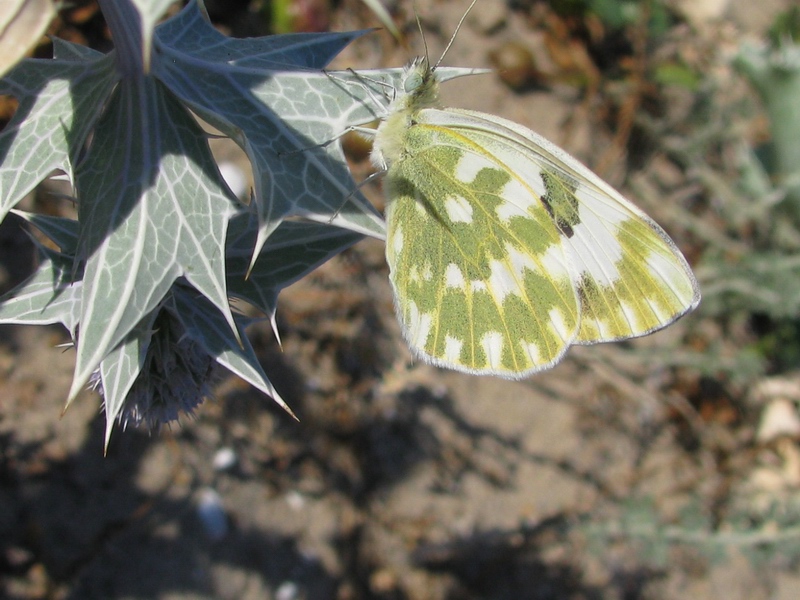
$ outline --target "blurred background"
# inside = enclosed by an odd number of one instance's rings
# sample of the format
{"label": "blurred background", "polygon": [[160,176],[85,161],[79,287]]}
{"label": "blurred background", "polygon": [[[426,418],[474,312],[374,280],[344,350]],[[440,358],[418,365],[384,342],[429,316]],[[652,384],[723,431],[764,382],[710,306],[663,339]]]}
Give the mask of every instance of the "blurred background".
{"label": "blurred background", "polygon": [[[103,457],[104,417],[98,395],[88,391],[61,416],[73,368],[67,333],[59,328],[0,327],[0,597],[12,599],[385,599],[389,600],[723,598],[790,600],[800,588],[800,416],[800,8],[790,0],[478,0],[443,64],[492,68],[496,72],[445,84],[444,103],[501,115],[533,129],[578,156],[667,229],[696,271],[704,297],[699,309],[665,330],[636,341],[573,349],[558,367],[520,383],[468,376],[429,367],[411,359],[395,319],[381,242],[365,240],[282,293],[278,313],[282,352],[267,324],[248,330],[266,372],[301,421],[296,422],[260,393],[222,372],[212,398],[179,425],[156,433],[117,430]],[[469,4],[465,1],[385,1],[396,34],[361,0],[207,1],[214,25],[235,38],[294,32],[383,28],[353,43],[335,61],[333,68],[398,67],[423,50],[416,12],[432,59],[437,60]],[[48,33],[107,52],[113,46],[95,3],[75,0],[62,10]],[[8,291],[34,270],[36,251],[16,220],[0,226],[0,292]],[[243,153],[230,143],[213,140],[212,149],[246,197],[250,174]],[[371,174],[368,143],[351,136],[343,141],[357,182]],[[42,189],[21,208],[66,215],[71,205]],[[384,203],[379,180],[363,189],[379,209]],[[0,103],[0,117],[7,120],[15,105],[7,99]],[[45,37],[34,53],[51,56]]]}

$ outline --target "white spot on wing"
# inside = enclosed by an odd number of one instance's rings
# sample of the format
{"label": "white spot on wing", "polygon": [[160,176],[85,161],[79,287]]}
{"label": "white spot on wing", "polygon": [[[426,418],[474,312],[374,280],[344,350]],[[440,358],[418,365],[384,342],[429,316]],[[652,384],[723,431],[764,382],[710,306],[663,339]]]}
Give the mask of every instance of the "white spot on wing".
{"label": "white spot on wing", "polygon": [[473,220],[473,210],[472,206],[465,198],[456,196],[445,199],[444,204],[448,217],[452,223],[456,223],[460,222],[470,224]]}
{"label": "white spot on wing", "polygon": [[416,283],[420,282],[420,274],[417,265],[412,265],[409,271],[409,281]]}
{"label": "white spot on wing", "polygon": [[395,256],[399,255],[402,249],[404,244],[404,240],[402,227],[398,225],[395,230],[394,235],[392,241],[392,249]]}
{"label": "white spot on wing", "polygon": [[527,342],[521,339],[520,342],[521,345],[527,353],[533,365],[539,365],[542,361],[541,357],[541,353],[537,344],[532,342]]}
{"label": "white spot on wing", "polygon": [[448,335],[445,339],[445,349],[444,359],[449,362],[454,363],[460,362],[459,359],[463,345],[463,341]]}
{"label": "white spot on wing", "polygon": [[[560,246],[556,245],[550,248],[542,258],[542,265],[538,264],[531,255],[524,252],[508,242],[505,247],[508,257],[504,260],[494,260],[490,262],[490,274],[488,286],[501,303],[510,294],[518,294],[521,298],[525,295],[521,288],[526,269],[540,273],[543,267],[552,277],[557,279],[564,273],[568,272]],[[475,281],[472,288],[475,289]]]}
{"label": "white spot on wing", "polygon": [[551,325],[551,329],[555,331],[560,338],[566,343],[574,338],[577,329],[570,329],[565,322],[561,311],[556,308],[554,308],[549,311],[548,315]]}
{"label": "white spot on wing", "polygon": [[552,244],[540,258],[541,266],[544,270],[554,278],[559,278],[562,274],[569,273],[571,269],[566,261],[566,257],[563,249],[560,244]]}
{"label": "white spot on wing", "polygon": [[515,278],[517,276],[510,270],[506,261],[498,260],[492,260],[490,263],[490,268],[489,287],[496,298],[502,303],[509,294],[516,294],[522,296],[518,282]]}
{"label": "white spot on wing", "polygon": [[606,321],[602,319],[596,321],[600,335],[599,340],[612,340],[617,338],[617,334],[613,329],[611,324]]}
{"label": "white spot on wing", "polygon": [[421,276],[424,281],[431,281],[433,274],[431,262],[428,260],[426,260],[423,266],[423,270]]}
{"label": "white spot on wing", "polygon": [[447,267],[445,272],[446,280],[446,286],[455,288],[464,289],[466,282],[461,270],[455,263],[450,263]]}
{"label": "white spot on wing", "polygon": [[[623,315],[632,332],[640,331],[643,329],[639,322],[639,318],[636,309],[627,302],[622,301],[620,304]],[[653,306],[654,311],[658,315],[659,320],[663,320],[662,315],[658,314],[657,307]]]}
{"label": "white spot on wing", "polygon": [[487,332],[481,340],[481,345],[487,357],[487,362],[490,368],[498,368],[501,364],[503,344],[503,337],[500,333],[495,331],[496,332]]}
{"label": "white spot on wing", "polygon": [[[574,252],[573,259],[579,268],[581,274],[587,274],[602,286],[612,285],[620,279],[620,275],[616,265],[623,255],[622,247],[614,233],[618,224],[630,218],[619,210],[611,210],[607,205],[597,202],[592,204],[591,210],[581,206],[580,214],[581,222],[573,228],[573,236],[569,242]],[[602,217],[598,218],[598,212]]]}
{"label": "white spot on wing", "polygon": [[523,252],[510,243],[506,243],[505,248],[511,264],[512,272],[521,280],[525,269],[536,271],[538,266],[529,254]]}
{"label": "white spot on wing", "polygon": [[472,292],[476,292],[485,291],[488,289],[486,283],[481,280],[474,280],[470,282]]}
{"label": "white spot on wing", "polygon": [[664,324],[671,322],[675,320],[674,316],[670,313],[663,310],[662,307],[655,303],[651,303],[651,307],[660,322]]}
{"label": "white spot on wing", "polygon": [[423,349],[430,333],[432,322],[432,315],[420,313],[418,308],[415,302],[410,301],[408,312],[408,339],[410,344],[417,348]]}
{"label": "white spot on wing", "polygon": [[663,280],[665,284],[674,294],[679,303],[686,305],[690,303],[694,295],[694,291],[683,269],[678,267],[675,257],[668,256],[655,252],[650,252],[647,258],[647,263],[648,267],[653,273],[657,273]]}
{"label": "white spot on wing", "polygon": [[454,173],[455,178],[460,181],[466,183],[472,183],[480,170],[487,166],[486,162],[479,159],[475,154],[465,153],[457,163]]}
{"label": "white spot on wing", "polygon": [[513,217],[528,217],[526,206],[534,201],[530,190],[517,179],[513,178],[504,185],[500,195],[505,200],[496,206],[496,213],[499,219],[503,222],[508,222]]}

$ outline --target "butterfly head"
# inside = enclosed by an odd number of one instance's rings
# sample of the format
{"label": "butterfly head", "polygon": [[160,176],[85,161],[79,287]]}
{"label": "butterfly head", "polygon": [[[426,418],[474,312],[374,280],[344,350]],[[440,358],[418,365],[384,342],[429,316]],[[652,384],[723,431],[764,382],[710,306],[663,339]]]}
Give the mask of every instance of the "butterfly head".
{"label": "butterfly head", "polygon": [[406,65],[402,91],[406,98],[406,105],[412,109],[419,109],[435,107],[440,107],[439,96],[439,83],[434,70],[427,57],[420,56],[412,60]]}

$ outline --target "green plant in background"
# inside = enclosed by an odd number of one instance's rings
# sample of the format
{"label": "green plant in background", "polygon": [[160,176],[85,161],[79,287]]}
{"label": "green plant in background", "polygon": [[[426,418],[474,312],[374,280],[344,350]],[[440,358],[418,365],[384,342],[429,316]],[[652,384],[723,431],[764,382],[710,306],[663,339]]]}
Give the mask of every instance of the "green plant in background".
{"label": "green plant in background", "polygon": [[775,502],[761,512],[745,506],[738,507],[727,517],[724,529],[715,528],[707,509],[698,501],[689,501],[671,523],[664,523],[653,498],[636,498],[620,503],[621,518],[611,521],[594,521],[590,518],[576,527],[585,535],[591,551],[598,555],[605,555],[610,545],[619,542],[628,544],[635,543],[642,561],[658,568],[668,567],[674,548],[681,547],[698,553],[712,564],[726,561],[732,552],[739,552],[754,565],[764,566],[779,555],[782,562],[793,564],[800,559],[800,506]]}
{"label": "green plant in background", "polygon": [[651,34],[658,35],[665,33],[671,22],[670,14],[664,2],[656,0],[558,0],[551,3],[552,8],[557,12],[563,15],[581,15],[590,14],[595,16],[607,27],[611,30],[618,30],[630,25],[642,22],[643,17]]}
{"label": "green plant in background", "polygon": [[795,44],[800,43],[800,7],[796,6],[792,6],[786,11],[777,16],[769,32],[769,38],[770,42],[773,47],[778,47],[784,44]]}
{"label": "green plant in background", "polygon": [[[40,247],[42,262],[34,276],[0,299],[0,323],[35,324],[61,323],[69,330],[75,345],[76,366],[67,404],[90,382],[103,392],[106,416],[106,443],[115,421],[156,426],[195,406],[206,391],[212,362],[221,364],[288,408],[269,382],[242,330],[248,321],[233,314],[228,297],[238,298],[260,309],[273,322],[278,291],[365,235],[383,237],[383,220],[357,191],[338,144],[328,143],[351,126],[375,120],[374,99],[395,84],[401,70],[372,71],[366,78],[350,73],[322,73],[332,57],[363,32],[287,35],[237,40],[224,37],[210,26],[200,4],[193,2],[172,19],[155,26],[171,2],[100,1],[117,48],[108,55],[55,39],[53,60],[22,60],[0,83],[0,93],[16,96],[20,106],[0,137],[0,220],[14,211],[35,226],[60,249]],[[244,149],[251,163],[256,186],[248,207],[237,202],[222,178],[207,145],[208,135],[189,112],[194,112]],[[64,173],[72,184],[79,214],[77,221],[16,212],[13,206],[56,170]],[[442,70],[445,79],[468,71]]]}
{"label": "green plant in background", "polygon": [[798,9],[794,8],[779,19],[772,28],[771,43],[760,47],[744,46],[738,56],[735,64],[757,91],[764,104],[769,119],[772,138],[766,169],[778,187],[785,195],[779,206],[781,210],[793,220],[795,226],[800,225],[800,111],[798,107],[800,100],[800,46],[797,42],[798,34]]}
{"label": "green plant in background", "polygon": [[[768,372],[796,374],[800,358],[800,210],[797,197],[800,169],[800,34],[800,9],[794,8],[776,18],[769,41],[760,47],[743,44],[733,65],[758,94],[770,122],[771,142],[765,149],[751,147],[745,137],[744,121],[751,122],[755,104],[750,96],[736,93],[742,77],[721,80],[730,86],[722,94],[713,77],[700,77],[690,86],[679,78],[665,78],[659,82],[692,91],[686,123],[670,124],[667,117],[649,122],[640,118],[660,148],[683,169],[688,181],[704,191],[714,208],[707,215],[719,219],[718,223],[688,214],[677,216],[704,244],[703,264],[696,270],[704,284],[703,314],[718,333],[692,360],[692,370],[726,382],[739,412],[745,419],[764,408],[759,400],[744,400],[742,390],[752,389]],[[794,564],[800,559],[800,510],[795,486],[787,476],[786,488],[770,487],[746,479],[747,468],[738,463],[736,469],[714,471],[729,484],[719,505],[702,500],[702,491],[684,504],[681,511],[665,520],[659,499],[645,489],[618,505],[619,516],[603,523],[588,515],[586,525],[579,528],[596,552],[606,554],[612,543],[634,544],[642,559],[658,568],[665,567],[678,548],[714,563],[738,553],[757,566],[765,563]],[[748,423],[743,427],[719,425],[729,446],[717,446],[714,421],[697,431],[701,449],[692,455],[711,455],[740,457],[748,452],[760,458],[764,456],[791,471],[790,461],[771,454],[772,446],[756,439]],[[725,437],[735,430],[736,444]],[[736,334],[745,342],[736,348]]]}
{"label": "green plant in background", "polygon": [[706,308],[710,314],[731,315],[750,314],[758,339],[753,348],[773,371],[779,372],[796,366],[800,351],[797,333],[800,328],[800,255],[800,109],[800,50],[798,28],[800,10],[795,7],[777,17],[770,32],[769,40],[761,45],[743,44],[733,64],[757,93],[767,114],[771,136],[769,144],[762,148],[754,148],[741,144],[738,151],[740,175],[737,188],[717,189],[729,198],[726,209],[732,223],[749,223],[751,240],[742,247],[725,249],[727,257],[714,265],[713,283],[708,287]]}
{"label": "green plant in background", "polygon": [[[302,0],[272,0],[262,5],[262,10],[268,13],[272,33],[278,34],[305,31],[327,31],[333,6],[330,1],[309,2]],[[398,41],[402,39],[402,35],[398,29],[387,9],[381,4],[380,0],[362,0],[363,4],[371,11],[382,27],[388,31]]]}

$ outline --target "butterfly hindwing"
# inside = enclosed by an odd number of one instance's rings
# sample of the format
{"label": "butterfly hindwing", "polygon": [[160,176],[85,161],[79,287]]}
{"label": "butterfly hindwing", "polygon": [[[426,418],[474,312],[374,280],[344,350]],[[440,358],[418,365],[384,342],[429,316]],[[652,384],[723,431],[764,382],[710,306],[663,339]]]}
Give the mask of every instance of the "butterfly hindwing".
{"label": "butterfly hindwing", "polygon": [[509,377],[521,377],[556,363],[577,335],[579,304],[560,234],[543,204],[531,202],[532,190],[526,188],[525,182],[487,151],[453,129],[417,124],[405,132],[406,158],[395,163],[389,170],[387,184],[391,202],[387,210],[387,254],[400,318],[410,344],[432,362],[476,373],[489,373]]}

